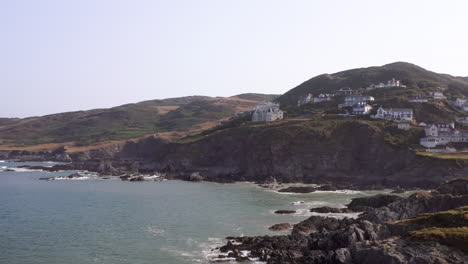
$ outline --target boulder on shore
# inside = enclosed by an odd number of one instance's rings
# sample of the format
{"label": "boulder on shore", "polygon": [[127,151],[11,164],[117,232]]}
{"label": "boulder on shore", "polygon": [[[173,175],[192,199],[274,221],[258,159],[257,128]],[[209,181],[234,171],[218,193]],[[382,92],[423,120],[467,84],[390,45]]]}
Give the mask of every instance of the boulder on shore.
{"label": "boulder on shore", "polygon": [[281,224],[276,224],[272,226],[271,226],[267,229],[274,231],[282,231],[292,228],[292,225],[288,223],[279,223]]}

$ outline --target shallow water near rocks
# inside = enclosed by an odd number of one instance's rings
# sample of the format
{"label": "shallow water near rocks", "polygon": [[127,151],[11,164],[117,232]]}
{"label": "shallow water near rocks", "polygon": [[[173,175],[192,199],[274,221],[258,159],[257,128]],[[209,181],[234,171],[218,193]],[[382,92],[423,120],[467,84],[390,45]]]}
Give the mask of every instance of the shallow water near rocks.
{"label": "shallow water near rocks", "polygon": [[[17,264],[93,263],[114,264],[126,263],[139,264],[155,263],[168,264],[208,263],[211,258],[218,255],[210,249],[223,244],[225,236],[285,234],[267,230],[270,225],[285,222],[296,223],[312,215],[307,209],[321,206],[342,207],[353,198],[376,194],[378,191],[364,192],[325,192],[305,194],[290,194],[278,193],[249,183],[229,184],[205,183],[193,183],[178,181],[148,182],[139,183],[116,180],[82,180],[40,181],[40,177],[65,176],[75,171],[49,173],[40,171],[23,170],[12,172],[0,172],[0,263]],[[19,163],[1,162],[0,166],[9,168],[21,165],[53,165],[49,163]],[[298,210],[296,215],[275,215],[274,210],[287,209]],[[338,218],[345,215],[330,215]]]}

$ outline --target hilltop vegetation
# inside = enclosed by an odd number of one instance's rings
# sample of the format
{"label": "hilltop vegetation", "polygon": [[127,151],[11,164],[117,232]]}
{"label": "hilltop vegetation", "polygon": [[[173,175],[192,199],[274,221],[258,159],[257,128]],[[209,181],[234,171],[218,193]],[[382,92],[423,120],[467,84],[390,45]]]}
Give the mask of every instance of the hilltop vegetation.
{"label": "hilltop vegetation", "polygon": [[14,148],[41,144],[62,143],[80,146],[112,140],[126,140],[156,133],[166,133],[188,132],[192,130],[205,129],[217,125],[218,121],[233,116],[236,111],[248,110],[260,100],[271,99],[274,95],[248,94],[226,98],[216,97],[194,96],[146,101],[134,104],[129,104],[107,109],[97,109],[86,111],[72,112],[20,119],[0,119],[0,144]]}
{"label": "hilltop vegetation", "polygon": [[[344,87],[348,87],[355,89],[366,88],[371,84],[375,84],[395,78],[401,80],[408,88],[393,95],[388,93],[387,99],[395,99],[403,97],[425,93],[432,91],[443,90],[449,99],[461,96],[468,96],[468,84],[465,77],[455,77],[445,74],[438,74],[409,63],[399,62],[377,67],[362,68],[349,70],[332,74],[326,74],[320,75],[309,80],[292,89],[277,99],[283,107],[288,108],[296,106],[298,98],[303,95],[309,93],[317,94],[322,93],[333,93]],[[387,91],[374,91],[369,94],[389,92],[392,93],[390,89],[381,89]]]}

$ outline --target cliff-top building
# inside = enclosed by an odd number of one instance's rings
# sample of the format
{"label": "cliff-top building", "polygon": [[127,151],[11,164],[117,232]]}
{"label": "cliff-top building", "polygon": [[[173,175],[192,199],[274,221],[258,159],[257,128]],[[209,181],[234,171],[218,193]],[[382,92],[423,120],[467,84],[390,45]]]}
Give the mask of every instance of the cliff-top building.
{"label": "cliff-top building", "polygon": [[344,103],[339,105],[339,107],[350,107],[360,103],[366,103],[375,101],[374,97],[370,96],[360,95],[348,95],[350,96],[346,96],[345,99]]}
{"label": "cliff-top building", "polygon": [[298,107],[299,107],[308,103],[312,101],[312,94],[310,93],[307,94],[303,96],[300,96],[298,100]]}
{"label": "cliff-top building", "polygon": [[254,107],[254,111],[252,115],[252,122],[267,122],[284,119],[283,118],[283,112],[284,111],[280,110],[280,105],[277,103],[265,101]]}
{"label": "cliff-top building", "polygon": [[455,128],[455,126],[453,122],[449,123],[444,123],[430,124],[425,127],[425,133],[426,137],[420,139],[420,145],[429,148],[446,145],[452,142],[457,143],[464,142],[468,142],[468,131],[463,131],[461,132]]}
{"label": "cliff-top building", "polygon": [[372,84],[368,87],[365,89],[370,90],[384,88],[388,88],[397,87],[406,88],[406,86],[401,83],[400,80],[396,80],[394,77],[392,80],[387,81],[387,83]]}
{"label": "cliff-top building", "polygon": [[408,108],[386,108],[380,107],[377,111],[376,115],[373,115],[372,118],[386,119],[389,120],[401,120],[412,121],[413,119],[413,110]]}

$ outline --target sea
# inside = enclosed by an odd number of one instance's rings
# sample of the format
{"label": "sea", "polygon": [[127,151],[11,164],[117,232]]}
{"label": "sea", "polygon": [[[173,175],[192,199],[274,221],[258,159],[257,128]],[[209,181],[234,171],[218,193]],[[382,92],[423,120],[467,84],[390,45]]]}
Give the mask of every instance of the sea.
{"label": "sea", "polygon": [[[43,163],[33,162],[23,163],[0,161],[0,264],[7,264],[143,264],[177,264],[210,263],[219,253],[216,248],[226,243],[225,236],[280,235],[290,231],[277,232],[269,231],[268,226],[284,222],[297,223],[316,213],[309,212],[310,208],[323,206],[344,207],[352,198],[373,195],[383,191],[351,191],[347,190],[330,192],[325,191],[306,194],[281,193],[260,187],[252,183],[221,184],[208,182],[196,183],[172,180],[166,181],[132,182],[122,181],[117,177],[107,179],[83,172],[84,176],[73,180],[39,180],[39,178],[66,176],[77,171],[48,172],[18,168],[22,165],[52,166],[56,163]],[[278,215],[273,212],[280,209],[292,209],[298,212],[292,215]],[[358,214],[326,214],[331,217],[356,217]]]}

